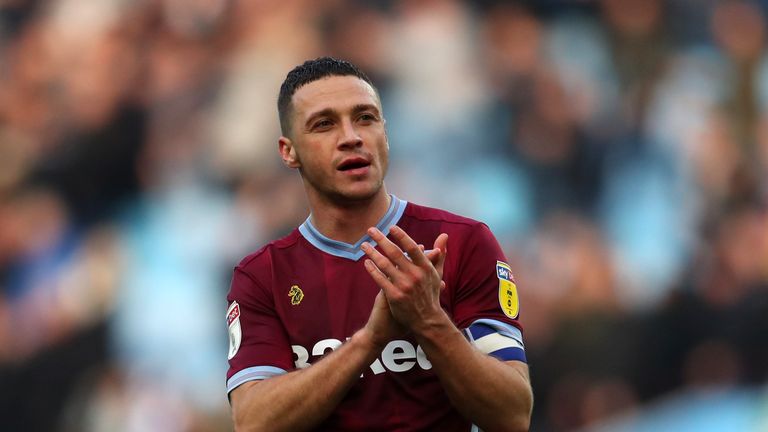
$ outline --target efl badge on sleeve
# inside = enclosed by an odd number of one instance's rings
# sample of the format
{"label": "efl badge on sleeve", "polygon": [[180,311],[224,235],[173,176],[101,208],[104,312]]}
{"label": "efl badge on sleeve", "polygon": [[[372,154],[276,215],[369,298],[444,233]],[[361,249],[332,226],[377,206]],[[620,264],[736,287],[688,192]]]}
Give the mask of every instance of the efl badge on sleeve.
{"label": "efl badge on sleeve", "polygon": [[240,316],[240,310],[238,302],[233,302],[228,309],[227,314],[227,319],[229,335],[229,347],[228,360],[233,358],[238,351],[241,343],[242,336],[242,332],[239,318]]}
{"label": "efl badge on sleeve", "polygon": [[512,279],[511,269],[508,264],[501,261],[497,261],[496,268],[497,276],[499,280],[499,302],[502,310],[509,318],[516,319],[519,313],[519,300],[516,286]]}

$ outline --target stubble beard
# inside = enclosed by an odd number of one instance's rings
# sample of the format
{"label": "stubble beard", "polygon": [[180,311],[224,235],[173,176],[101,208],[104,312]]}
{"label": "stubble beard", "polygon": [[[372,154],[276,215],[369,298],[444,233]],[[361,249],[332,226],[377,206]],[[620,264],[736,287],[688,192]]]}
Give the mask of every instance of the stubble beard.
{"label": "stubble beard", "polygon": [[338,187],[334,187],[332,182],[319,179],[307,174],[303,169],[299,169],[306,187],[311,188],[323,200],[334,204],[341,207],[355,207],[373,200],[380,191],[384,184],[383,176],[375,182],[372,186],[361,191],[346,191]]}
{"label": "stubble beard", "polygon": [[[357,207],[373,200],[384,186],[384,179],[388,170],[389,163],[387,151],[385,150],[377,165],[380,171],[380,176],[369,189],[357,192],[347,191],[343,190],[343,188],[337,187],[332,174],[329,178],[325,178],[321,175],[314,175],[311,169],[309,174],[304,165],[298,168],[308,194],[313,190],[316,195],[322,200],[333,204],[340,207]],[[388,143],[385,148],[388,150]]]}

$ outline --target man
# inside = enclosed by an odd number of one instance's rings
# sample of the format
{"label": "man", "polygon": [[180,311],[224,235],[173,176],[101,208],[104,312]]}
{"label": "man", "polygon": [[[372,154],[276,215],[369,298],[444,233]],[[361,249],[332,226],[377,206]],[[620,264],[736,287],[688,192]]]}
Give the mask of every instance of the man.
{"label": "man", "polygon": [[517,316],[519,309],[516,288],[500,247],[486,225],[450,213],[409,203],[387,193],[383,180],[387,170],[389,148],[379,96],[367,76],[350,63],[322,57],[292,69],[281,88],[278,105],[283,137],[279,139],[279,152],[285,165],[300,171],[312,213],[298,229],[245,258],[234,270],[227,315],[230,337],[228,388],[236,430],[322,430],[407,431],[528,430],[533,399]]}

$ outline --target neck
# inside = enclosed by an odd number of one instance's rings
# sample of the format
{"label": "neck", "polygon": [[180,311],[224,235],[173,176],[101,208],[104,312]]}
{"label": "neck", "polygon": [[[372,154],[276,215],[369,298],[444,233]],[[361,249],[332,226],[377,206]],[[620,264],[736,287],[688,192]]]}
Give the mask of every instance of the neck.
{"label": "neck", "polygon": [[325,236],[331,239],[348,243],[355,243],[366,234],[367,229],[376,225],[386,212],[390,204],[391,199],[383,185],[380,190],[370,199],[358,201],[341,203],[319,197],[309,197],[309,204],[311,212],[311,222],[316,229]]}

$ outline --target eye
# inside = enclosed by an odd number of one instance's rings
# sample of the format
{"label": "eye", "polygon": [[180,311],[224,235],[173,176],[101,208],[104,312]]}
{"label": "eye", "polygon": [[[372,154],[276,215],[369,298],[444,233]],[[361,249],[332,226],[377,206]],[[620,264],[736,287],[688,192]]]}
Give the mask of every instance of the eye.
{"label": "eye", "polygon": [[363,113],[357,118],[361,121],[366,122],[373,122],[378,120],[378,118],[374,115],[370,113]]}
{"label": "eye", "polygon": [[333,124],[332,120],[326,119],[323,119],[319,120],[313,124],[313,129],[318,129],[322,130],[330,128]]}

